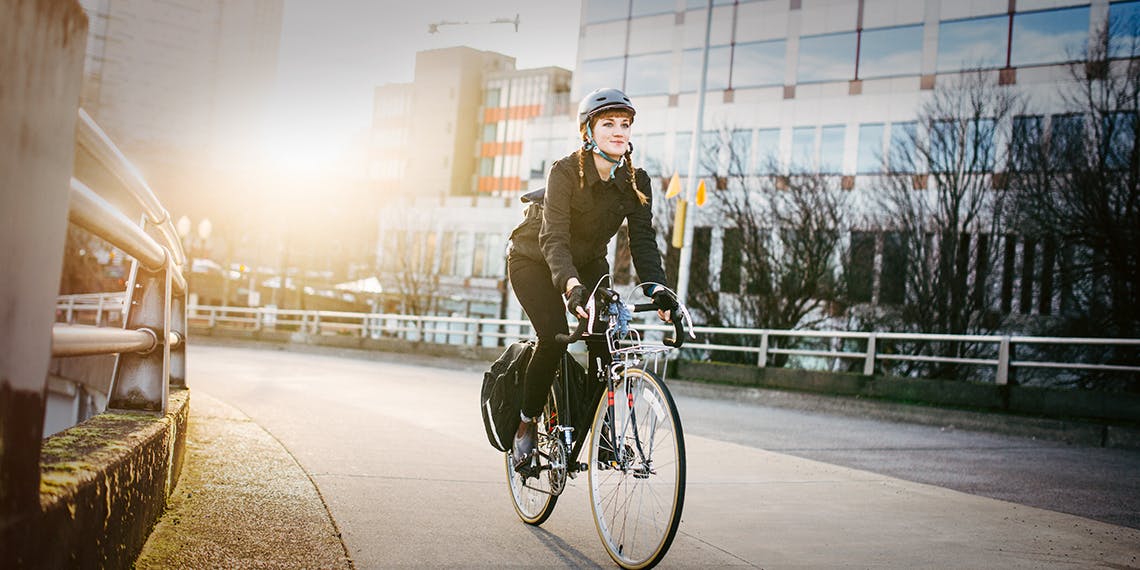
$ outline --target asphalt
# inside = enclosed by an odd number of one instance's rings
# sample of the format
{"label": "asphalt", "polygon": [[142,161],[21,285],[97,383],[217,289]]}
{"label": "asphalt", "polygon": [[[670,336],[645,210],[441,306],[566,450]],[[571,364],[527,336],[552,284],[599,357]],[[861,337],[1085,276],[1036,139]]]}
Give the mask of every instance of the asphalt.
{"label": "asphalt", "polygon": [[[135,564],[139,568],[355,568],[337,525],[312,478],[281,443],[241,411],[200,391],[192,393],[186,452],[181,477],[164,513]],[[897,416],[902,422],[904,414],[893,406],[814,395],[709,386],[674,381],[675,390],[695,396],[747,400],[763,399],[768,405],[862,415]],[[984,431],[985,419],[967,412],[963,416],[948,415],[941,419]],[[1112,541],[1137,539],[1136,531],[1107,525],[1101,530]],[[1109,558],[1125,567],[1137,567],[1137,551],[1127,547]],[[419,364],[466,369],[474,365],[455,359],[427,358]],[[852,523],[860,516],[854,510]]]}

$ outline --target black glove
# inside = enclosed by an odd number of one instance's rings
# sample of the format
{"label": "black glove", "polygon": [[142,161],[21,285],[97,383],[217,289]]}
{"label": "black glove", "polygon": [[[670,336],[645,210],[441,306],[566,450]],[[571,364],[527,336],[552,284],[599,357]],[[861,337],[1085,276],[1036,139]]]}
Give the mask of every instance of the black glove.
{"label": "black glove", "polygon": [[577,285],[570,290],[565,296],[567,311],[578,318],[577,308],[582,307],[584,311],[588,300],[588,294],[583,285]]}
{"label": "black glove", "polygon": [[674,311],[679,307],[676,298],[671,293],[664,289],[658,289],[652,296],[653,302],[659,310],[666,311]]}

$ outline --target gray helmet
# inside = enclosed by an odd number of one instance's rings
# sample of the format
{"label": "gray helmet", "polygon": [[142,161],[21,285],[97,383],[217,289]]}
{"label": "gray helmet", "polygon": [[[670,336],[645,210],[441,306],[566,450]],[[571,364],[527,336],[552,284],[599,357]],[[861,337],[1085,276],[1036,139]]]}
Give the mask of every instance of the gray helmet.
{"label": "gray helmet", "polygon": [[590,117],[602,110],[619,109],[628,110],[632,115],[636,112],[629,98],[620,90],[613,88],[601,88],[590,93],[581,100],[578,110],[578,118],[580,127],[586,124]]}

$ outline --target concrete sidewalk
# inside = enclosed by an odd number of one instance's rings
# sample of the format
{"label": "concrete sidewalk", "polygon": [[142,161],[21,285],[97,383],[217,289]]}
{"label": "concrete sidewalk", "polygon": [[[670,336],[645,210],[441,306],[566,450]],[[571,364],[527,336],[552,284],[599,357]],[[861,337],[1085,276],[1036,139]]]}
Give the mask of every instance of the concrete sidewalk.
{"label": "concrete sidewalk", "polygon": [[186,454],[181,476],[165,512],[144,547],[136,563],[136,568],[353,568],[337,528],[313,482],[288,451],[275,438],[235,408],[201,392],[192,392]]}

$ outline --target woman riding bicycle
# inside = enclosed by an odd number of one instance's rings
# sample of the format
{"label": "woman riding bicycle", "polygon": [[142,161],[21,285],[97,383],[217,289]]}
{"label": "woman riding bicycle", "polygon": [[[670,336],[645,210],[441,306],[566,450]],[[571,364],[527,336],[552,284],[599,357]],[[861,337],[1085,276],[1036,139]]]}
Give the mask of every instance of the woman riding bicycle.
{"label": "woman riding bicycle", "polygon": [[[564,310],[582,319],[588,316],[585,307],[594,288],[609,271],[606,257],[609,243],[624,221],[628,221],[629,244],[636,272],[642,282],[661,283],[667,282],[653,224],[650,176],[643,170],[633,166],[630,136],[635,110],[625,93],[613,88],[594,90],[579,104],[578,119],[583,147],[554,163],[547,180],[543,208],[529,208],[527,218],[513,231],[508,259],[508,274],[514,291],[533,326],[538,341],[525,375],[520,423],[514,439],[512,452],[517,470],[529,465],[535,449],[537,419],[541,415],[560,358],[567,346],[554,337],[569,332]],[[660,318],[669,323],[678,303],[663,289],[651,292]],[[611,357],[603,342],[588,343],[591,370],[600,362],[605,366]]]}

